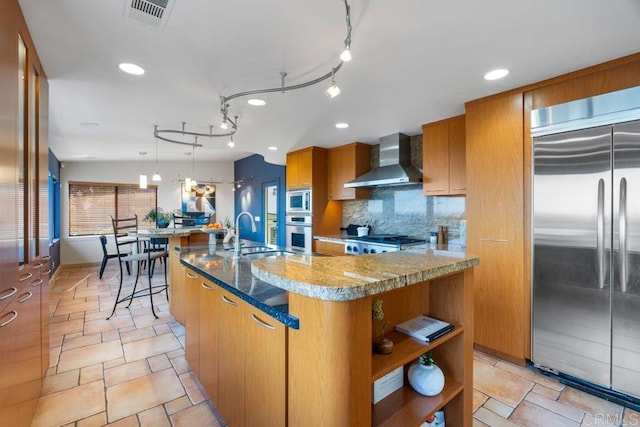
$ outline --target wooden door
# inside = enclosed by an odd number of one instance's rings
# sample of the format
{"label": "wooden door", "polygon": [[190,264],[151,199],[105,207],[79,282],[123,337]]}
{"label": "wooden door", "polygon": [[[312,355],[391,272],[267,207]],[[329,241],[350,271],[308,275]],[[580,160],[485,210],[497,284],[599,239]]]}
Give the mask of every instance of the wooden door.
{"label": "wooden door", "polygon": [[423,126],[423,193],[426,195],[447,195],[449,192],[449,125],[448,121],[445,120]]}
{"label": "wooden door", "polygon": [[480,263],[475,272],[474,313],[475,322],[474,339],[475,345],[517,362],[525,363],[525,329],[528,325],[523,271],[524,236],[523,163],[523,94],[516,93],[466,104],[466,131],[468,252],[479,255]]}
{"label": "wooden door", "polygon": [[[224,325],[224,330],[218,337],[219,346],[218,395],[217,407],[221,415],[229,426],[240,427],[245,426],[245,317],[243,311],[244,302],[238,297],[220,288],[220,296],[218,304],[220,325]],[[269,399],[266,395],[262,399]]]}
{"label": "wooden door", "polygon": [[219,316],[219,287],[207,280],[201,280],[199,285],[200,303],[200,374],[199,378],[202,385],[213,402],[217,402],[218,398],[218,338],[220,321]]}
{"label": "wooden door", "polygon": [[268,316],[261,311],[252,306],[245,304],[246,338],[246,379],[247,383],[245,391],[246,419],[246,426],[286,426],[286,327],[281,323]]}
{"label": "wooden door", "polygon": [[[185,282],[186,278],[185,273],[185,268],[180,262],[180,251],[174,248],[174,245],[170,245],[169,260],[169,276],[170,280],[169,291],[169,309],[174,318],[184,326],[186,322],[186,291]],[[195,273],[189,273],[193,275]]]}
{"label": "wooden door", "polygon": [[465,116],[459,116],[450,120],[449,125],[449,194],[463,195],[466,194],[466,133]]}
{"label": "wooden door", "polygon": [[185,325],[185,347],[186,359],[195,374],[200,378],[200,301],[199,299],[201,294],[199,290],[202,280],[201,276],[186,268],[185,270],[186,305],[190,308],[186,310]]}
{"label": "wooden door", "polygon": [[299,157],[297,152],[287,153],[286,168],[285,172],[286,176],[286,189],[298,188],[298,171]]}
{"label": "wooden door", "polygon": [[340,148],[333,148],[328,151],[328,172],[327,176],[328,180],[328,198],[331,200],[341,200],[342,173],[341,152]]}
{"label": "wooden door", "polygon": [[311,147],[310,149],[306,149],[298,153],[298,187],[303,188],[308,188],[312,187],[313,181],[312,183],[313,154],[313,150]]}

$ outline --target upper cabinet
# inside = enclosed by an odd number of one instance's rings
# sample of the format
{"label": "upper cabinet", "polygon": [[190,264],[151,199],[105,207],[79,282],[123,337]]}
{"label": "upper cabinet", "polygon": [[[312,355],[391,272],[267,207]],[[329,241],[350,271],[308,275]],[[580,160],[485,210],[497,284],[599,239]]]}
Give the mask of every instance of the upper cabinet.
{"label": "upper cabinet", "polygon": [[366,188],[345,188],[344,184],[352,180],[370,170],[371,158],[371,146],[357,142],[330,149],[328,155],[328,196],[329,200],[344,200],[367,199],[371,197],[371,190]]}
{"label": "upper cabinet", "polygon": [[313,159],[314,147],[311,147],[293,152],[287,153],[286,172],[286,189],[308,188],[312,187],[313,182]]}
{"label": "upper cabinet", "polygon": [[465,127],[465,116],[463,115],[432,123],[423,125],[423,168],[424,172],[423,183],[423,194],[432,196],[461,195],[466,195],[466,165],[465,140],[466,136]]}

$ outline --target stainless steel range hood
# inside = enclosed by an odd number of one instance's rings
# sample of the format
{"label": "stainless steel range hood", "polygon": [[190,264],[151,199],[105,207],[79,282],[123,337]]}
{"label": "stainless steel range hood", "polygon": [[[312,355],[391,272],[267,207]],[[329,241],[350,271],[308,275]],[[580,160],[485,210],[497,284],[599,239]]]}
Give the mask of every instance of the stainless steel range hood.
{"label": "stainless steel range hood", "polygon": [[379,167],[373,169],[349,182],[344,184],[346,188],[369,187],[377,187],[416,184],[421,184],[423,179],[423,171],[412,166],[410,162],[411,158],[410,137],[404,134],[398,133],[384,137],[380,139],[380,157]]}

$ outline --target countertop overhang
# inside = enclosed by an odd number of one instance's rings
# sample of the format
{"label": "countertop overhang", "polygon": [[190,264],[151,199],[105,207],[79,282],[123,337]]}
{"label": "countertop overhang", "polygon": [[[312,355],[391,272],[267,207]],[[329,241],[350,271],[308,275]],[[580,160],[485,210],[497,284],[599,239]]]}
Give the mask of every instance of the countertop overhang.
{"label": "countertop overhang", "polygon": [[260,280],[291,292],[318,299],[333,301],[349,301],[384,292],[459,272],[479,264],[479,257],[459,252],[426,249],[422,251],[403,251],[379,254],[352,256],[320,257],[299,256],[273,257],[254,260],[251,264],[251,273]]}

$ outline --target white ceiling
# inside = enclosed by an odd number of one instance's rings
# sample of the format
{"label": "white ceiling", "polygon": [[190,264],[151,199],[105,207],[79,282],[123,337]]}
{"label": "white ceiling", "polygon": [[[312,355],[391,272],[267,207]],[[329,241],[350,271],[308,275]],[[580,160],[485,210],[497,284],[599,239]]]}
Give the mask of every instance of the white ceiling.
{"label": "white ceiling", "polygon": [[[464,102],[640,51],[640,0],[400,0],[350,0],[353,29],[352,58],[335,76],[343,94],[331,100],[323,96],[329,80],[301,90],[259,96],[267,101],[266,107],[250,107],[243,97],[230,102],[230,115],[240,115],[235,148],[226,147],[227,138],[199,139],[206,146],[195,151],[197,160],[236,160],[258,152],[268,161],[284,164],[286,151],[313,145],[331,147],[354,141],[376,144],[381,136],[397,132],[421,134],[421,124],[463,113]],[[188,130],[208,132],[208,126],[220,124],[219,96],[243,91],[280,86],[280,71],[288,72],[287,84],[298,84],[326,73],[338,63],[346,32],[343,0],[175,0],[166,25],[158,29],[125,16],[125,0],[19,0],[50,84],[50,146],[61,161],[76,161],[78,155],[92,156],[97,161],[141,159],[140,150],[154,155],[153,125],[177,129],[184,120]],[[160,160],[181,160],[190,147],[160,142]],[[146,70],[145,76],[135,77],[120,72],[118,62],[134,62]],[[488,71],[500,67],[512,70],[504,80],[488,82],[481,77]],[[335,129],[334,124],[342,120],[351,124],[347,130]],[[96,122],[98,127],[80,127],[81,122]],[[271,144],[280,147],[276,153],[266,149]]]}

